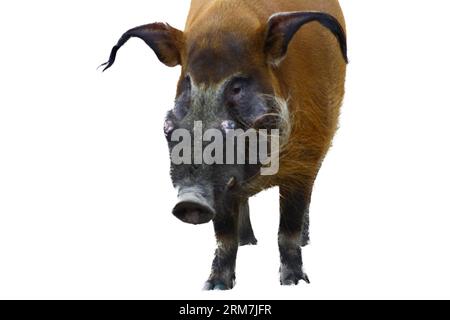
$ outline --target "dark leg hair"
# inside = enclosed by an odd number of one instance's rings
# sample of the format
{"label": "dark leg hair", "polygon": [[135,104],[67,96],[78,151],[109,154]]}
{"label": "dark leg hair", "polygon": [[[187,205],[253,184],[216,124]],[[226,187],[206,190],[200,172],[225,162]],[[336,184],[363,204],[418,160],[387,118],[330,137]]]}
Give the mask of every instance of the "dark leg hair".
{"label": "dark leg hair", "polygon": [[236,210],[232,213],[221,214],[216,217],[214,221],[214,225],[217,242],[217,247],[214,260],[212,266],[212,270],[209,279],[206,283],[204,289],[207,290],[228,290],[233,288],[235,283],[235,269],[236,259],[239,243],[239,208],[236,206]]}
{"label": "dark leg hair", "polygon": [[305,212],[303,220],[302,233],[300,241],[300,245],[301,247],[305,247],[309,245],[310,241],[310,235],[309,230],[310,222],[309,207]]}
{"label": "dark leg hair", "polygon": [[257,245],[257,239],[255,238],[251,223],[249,212],[249,207],[248,200],[240,205],[239,212],[239,246],[253,245]]}
{"label": "dark leg hair", "polygon": [[311,192],[305,192],[300,189],[294,191],[280,186],[280,213],[279,246],[281,262],[280,273],[280,280],[282,285],[297,285],[302,279],[309,284],[309,279],[303,271],[302,251],[301,246],[307,243],[309,239],[308,233],[309,219],[308,212]]}

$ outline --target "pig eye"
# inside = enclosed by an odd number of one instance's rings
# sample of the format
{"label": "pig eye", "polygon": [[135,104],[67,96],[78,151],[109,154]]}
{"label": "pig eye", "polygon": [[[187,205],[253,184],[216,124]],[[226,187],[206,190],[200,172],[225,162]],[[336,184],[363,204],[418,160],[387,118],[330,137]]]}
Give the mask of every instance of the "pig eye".
{"label": "pig eye", "polygon": [[239,77],[232,80],[226,89],[226,94],[225,101],[229,114],[236,123],[245,128],[251,127],[256,123],[254,122],[268,111],[267,104],[259,92],[263,92],[258,84],[253,78]]}
{"label": "pig eye", "polygon": [[231,82],[226,90],[226,97],[231,106],[236,106],[245,97],[246,91],[247,86],[248,88],[249,79],[241,77],[237,77],[239,78],[232,79],[234,80]]}
{"label": "pig eye", "polygon": [[242,91],[242,87],[239,85],[234,85],[232,89],[233,96],[234,95],[239,95]]}

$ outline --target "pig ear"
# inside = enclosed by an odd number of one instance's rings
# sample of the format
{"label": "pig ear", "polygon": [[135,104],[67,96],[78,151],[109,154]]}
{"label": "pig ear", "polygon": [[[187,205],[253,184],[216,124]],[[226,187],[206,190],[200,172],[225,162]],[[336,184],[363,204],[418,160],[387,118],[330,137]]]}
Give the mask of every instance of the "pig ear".
{"label": "pig ear", "polygon": [[269,19],[266,31],[265,46],[265,51],[270,63],[276,65],[284,58],[287,53],[288,48],[291,41],[294,36],[301,27],[310,22],[318,22],[324,27],[331,31],[338,40],[343,57],[346,62],[348,62],[347,53],[347,47],[345,31],[336,18],[328,14],[319,12],[287,12],[285,13],[279,13],[272,16]]}
{"label": "pig ear", "polygon": [[183,32],[174,28],[167,24],[163,23],[155,23],[141,26],[132,29],[123,34],[116,46],[114,46],[110,55],[109,61],[101,65],[100,67],[104,67],[103,72],[109,68],[114,64],[118,50],[132,37],[137,37],[144,41],[155,53],[160,61],[168,66],[173,67],[181,63],[181,50],[184,40]]}

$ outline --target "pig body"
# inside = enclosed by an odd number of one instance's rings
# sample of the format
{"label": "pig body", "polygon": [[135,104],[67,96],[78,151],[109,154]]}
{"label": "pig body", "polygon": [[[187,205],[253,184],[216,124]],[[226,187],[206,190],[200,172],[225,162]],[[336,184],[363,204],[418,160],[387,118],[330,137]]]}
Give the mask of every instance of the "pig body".
{"label": "pig body", "polygon": [[209,290],[233,288],[235,280],[235,259],[239,245],[256,244],[249,217],[248,198],[274,185],[280,187],[280,223],[279,236],[281,285],[298,284],[300,280],[310,281],[303,271],[301,248],[309,242],[309,207],[313,185],[323,160],[330,146],[338,124],[339,110],[343,99],[347,57],[344,18],[337,0],[192,0],[184,33],[166,24],[157,23],[135,28],[124,34],[112,52],[106,68],[113,64],[118,50],[131,36],[141,38],[153,49],[160,60],[168,66],[181,65],[181,74],[177,90],[175,108],[168,113],[165,132],[169,142],[169,148],[173,150],[173,133],[178,128],[193,132],[194,122],[202,121],[205,127],[227,132],[228,126],[241,129],[270,127],[280,129],[279,171],[271,176],[258,174],[260,166],[240,165],[172,164],[172,178],[181,195],[173,214],[185,222],[197,224],[213,220],[218,246],[211,273],[205,287]]}

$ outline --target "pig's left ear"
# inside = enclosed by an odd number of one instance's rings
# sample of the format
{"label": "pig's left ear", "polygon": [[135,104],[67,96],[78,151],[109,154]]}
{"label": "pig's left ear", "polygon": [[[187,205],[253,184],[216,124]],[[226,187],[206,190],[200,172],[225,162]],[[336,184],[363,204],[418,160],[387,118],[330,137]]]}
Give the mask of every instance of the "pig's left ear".
{"label": "pig's left ear", "polygon": [[270,63],[276,65],[284,58],[287,53],[288,48],[291,41],[294,36],[301,27],[310,22],[318,22],[324,27],[331,31],[338,40],[343,57],[346,62],[348,62],[346,37],[344,29],[337,20],[337,19],[328,14],[319,12],[288,12],[284,13],[279,13],[270,17],[266,30],[265,41],[265,52]]}
{"label": "pig's left ear", "polygon": [[135,37],[139,38],[145,42],[155,53],[159,60],[168,66],[173,67],[181,63],[181,56],[180,52],[184,42],[184,36],[183,32],[170,26],[170,25],[163,23],[155,23],[141,26],[132,29],[123,34],[116,46],[114,46],[110,55],[109,61],[101,65],[100,67],[106,67],[102,70],[104,71],[111,67],[115,61],[117,52],[130,38]]}

